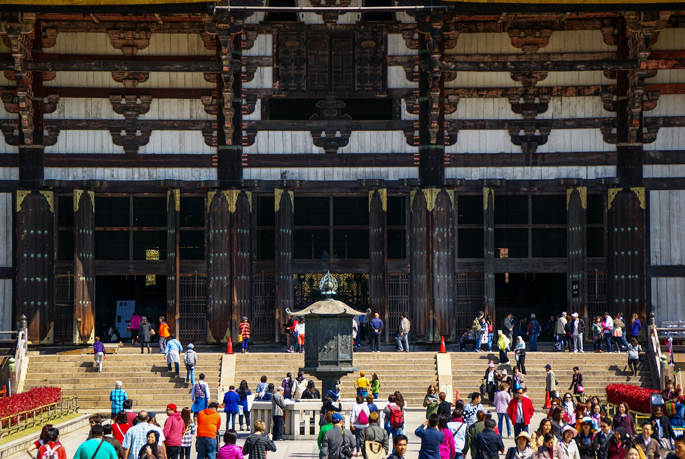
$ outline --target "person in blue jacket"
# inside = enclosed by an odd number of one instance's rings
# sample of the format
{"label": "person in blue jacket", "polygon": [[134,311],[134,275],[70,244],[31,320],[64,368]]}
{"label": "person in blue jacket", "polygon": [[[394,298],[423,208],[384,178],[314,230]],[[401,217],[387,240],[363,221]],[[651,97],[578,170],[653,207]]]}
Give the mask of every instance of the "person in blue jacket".
{"label": "person in blue jacket", "polygon": [[440,459],[440,446],[444,440],[444,435],[437,427],[439,418],[438,418],[437,414],[431,414],[427,420],[415,430],[415,435],[421,439],[421,447],[419,452],[418,459]]}
{"label": "person in blue jacket", "polygon": [[224,411],[226,414],[226,429],[229,430],[229,421],[233,422],[232,423],[232,429],[235,430],[235,426],[236,418],[239,412],[238,405],[240,401],[240,396],[236,393],[234,385],[229,387],[229,391],[225,393],[223,402],[224,404]]}

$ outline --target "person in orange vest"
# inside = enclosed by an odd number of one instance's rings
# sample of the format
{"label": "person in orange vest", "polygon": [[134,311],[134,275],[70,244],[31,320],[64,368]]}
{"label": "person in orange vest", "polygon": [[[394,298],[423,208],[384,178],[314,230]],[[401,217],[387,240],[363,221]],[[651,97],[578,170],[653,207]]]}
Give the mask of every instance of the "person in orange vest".
{"label": "person in orange vest", "polygon": [[159,328],[159,341],[160,353],[164,353],[166,346],[166,342],[170,335],[169,327],[165,321],[165,317],[162,316],[158,318],[160,323]]}

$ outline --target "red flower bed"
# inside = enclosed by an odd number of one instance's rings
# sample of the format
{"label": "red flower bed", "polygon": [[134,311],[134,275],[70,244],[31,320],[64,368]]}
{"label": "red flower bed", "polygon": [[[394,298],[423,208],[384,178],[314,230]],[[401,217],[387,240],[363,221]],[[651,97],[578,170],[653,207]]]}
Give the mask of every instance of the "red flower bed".
{"label": "red flower bed", "polygon": [[[49,404],[60,401],[62,397],[61,388],[53,387],[37,387],[25,392],[13,395],[0,399],[0,418],[2,418],[26,411],[30,411]],[[15,419],[12,419],[13,424],[20,419]],[[3,423],[3,427],[6,427],[7,419]]]}
{"label": "red flower bed", "polygon": [[627,384],[611,384],[606,387],[607,398],[609,403],[616,404],[622,402],[626,402],[630,408],[632,410],[644,413],[649,413],[650,409],[650,394],[655,393],[660,393],[660,391]]}

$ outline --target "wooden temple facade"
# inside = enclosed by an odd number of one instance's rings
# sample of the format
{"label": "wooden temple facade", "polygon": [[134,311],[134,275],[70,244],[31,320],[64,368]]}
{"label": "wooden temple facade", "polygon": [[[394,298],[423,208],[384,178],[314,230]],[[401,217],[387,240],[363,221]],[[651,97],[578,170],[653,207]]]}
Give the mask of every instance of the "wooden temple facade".
{"label": "wooden temple facade", "polygon": [[[415,340],[457,339],[481,308],[500,322],[506,312],[540,312],[542,321],[565,309],[589,318],[604,311],[656,315],[657,321],[685,319],[685,9],[679,3],[574,1],[426,2],[419,0],[232,0],[231,5],[190,0],[110,1],[0,0],[0,329],[10,329],[19,314],[27,315],[32,343],[87,342],[114,319],[114,300],[130,294],[117,286],[138,279],[141,290],[159,287],[156,308],[183,340],[227,341],[243,315],[251,319],[255,341],[280,341],[286,308],[298,310],[317,299],[318,279],[328,270],[337,276],[345,302],[380,313],[391,336],[402,312],[409,312]],[[535,277],[554,283],[560,301],[531,304],[503,301],[502,290]]]}

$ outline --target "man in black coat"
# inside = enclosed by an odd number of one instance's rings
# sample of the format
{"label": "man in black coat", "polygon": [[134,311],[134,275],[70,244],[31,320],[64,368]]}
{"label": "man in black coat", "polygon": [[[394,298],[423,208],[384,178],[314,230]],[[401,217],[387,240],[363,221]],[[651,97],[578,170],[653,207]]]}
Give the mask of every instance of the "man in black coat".
{"label": "man in black coat", "polygon": [[[485,421],[485,426],[484,430],[475,436],[472,446],[476,454],[473,459],[499,459],[499,452],[504,450],[504,445],[501,436],[494,432],[496,424],[495,420],[489,419]],[[472,457],[474,452],[473,450],[472,450]]]}
{"label": "man in black coat", "polygon": [[673,430],[668,417],[663,415],[664,411],[664,407],[659,405],[659,406],[654,407],[654,413],[650,420],[653,426],[654,433],[652,435],[659,443],[663,454],[666,451],[673,450],[672,443],[676,436]]}

